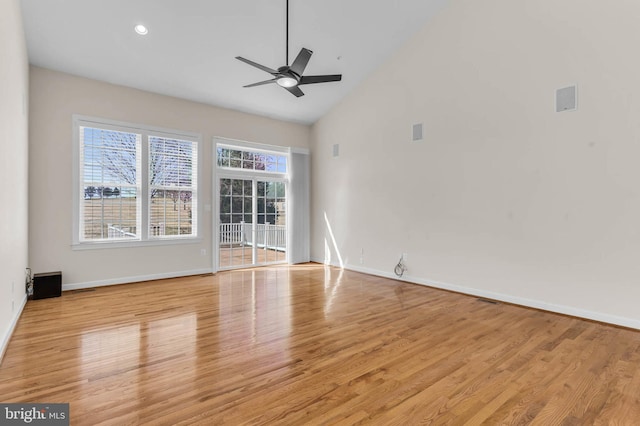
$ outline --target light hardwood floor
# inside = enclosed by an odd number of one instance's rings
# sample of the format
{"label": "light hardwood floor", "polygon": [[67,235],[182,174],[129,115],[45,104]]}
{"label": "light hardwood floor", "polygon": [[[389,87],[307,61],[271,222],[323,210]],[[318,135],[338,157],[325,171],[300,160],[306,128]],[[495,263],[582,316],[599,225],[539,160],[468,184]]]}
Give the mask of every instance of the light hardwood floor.
{"label": "light hardwood floor", "polygon": [[64,293],[61,298],[28,302],[0,367],[0,402],[70,402],[72,425],[195,424],[290,424],[536,424],[541,425],[640,424],[640,332],[504,304],[488,304],[475,298],[309,263],[296,267],[281,266],[135,284]]}
{"label": "light hardwood floor", "polygon": [[[252,264],[252,247],[230,247],[221,247],[219,253],[219,263],[221,269],[233,267],[248,266]],[[286,261],[286,253],[287,252],[269,249],[259,248],[256,251],[256,263],[263,265],[270,263],[282,262]]]}

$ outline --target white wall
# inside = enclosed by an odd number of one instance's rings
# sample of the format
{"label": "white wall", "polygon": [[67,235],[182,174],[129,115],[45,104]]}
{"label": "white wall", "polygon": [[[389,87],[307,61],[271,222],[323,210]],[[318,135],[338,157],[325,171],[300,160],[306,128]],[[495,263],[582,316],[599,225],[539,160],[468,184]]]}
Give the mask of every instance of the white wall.
{"label": "white wall", "polygon": [[[201,133],[204,145],[199,200],[202,205],[215,205],[212,195],[212,157],[214,153],[212,138],[218,136],[267,144],[307,148],[309,143],[309,127],[265,118],[73,76],[36,67],[31,67],[30,154],[30,260],[34,273],[61,270],[63,275],[63,288],[69,288],[131,281],[148,278],[207,272],[212,270],[212,212],[203,212],[204,216],[199,221],[204,239],[200,243],[179,245],[90,250],[72,250],[72,114],[79,114],[166,128]],[[207,256],[201,256],[201,249],[207,249]]]}
{"label": "white wall", "polygon": [[[523,1],[501,0],[454,0],[358,89],[312,127],[312,257],[317,260],[341,258],[347,267],[389,275],[402,252],[408,253],[408,280],[640,328],[640,77],[640,24],[640,1],[552,0]],[[554,113],[554,90],[573,83],[579,85],[579,111]],[[424,122],[425,141],[411,143],[411,125]],[[340,157],[332,158],[331,147],[340,143]],[[329,224],[336,239],[332,242]]]}
{"label": "white wall", "polygon": [[28,265],[28,107],[28,64],[26,46],[19,0],[3,0],[0,4],[0,183],[0,272],[0,358],[2,357],[12,330],[26,300],[25,285],[25,269]]}

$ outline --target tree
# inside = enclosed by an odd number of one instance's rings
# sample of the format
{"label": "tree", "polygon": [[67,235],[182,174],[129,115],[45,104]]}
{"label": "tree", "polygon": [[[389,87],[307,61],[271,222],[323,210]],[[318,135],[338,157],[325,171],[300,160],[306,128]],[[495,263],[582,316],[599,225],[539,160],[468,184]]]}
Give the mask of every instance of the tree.
{"label": "tree", "polygon": [[94,161],[98,163],[102,169],[105,181],[115,182],[119,182],[123,184],[136,185],[136,168],[137,164],[136,159],[138,139],[136,134],[105,130],[99,130],[99,137],[101,141],[101,147],[92,155],[95,155]]}
{"label": "tree", "polygon": [[91,199],[96,193],[96,187],[92,186],[86,186],[84,190],[84,195],[85,199]]}
{"label": "tree", "polygon": [[168,198],[173,201],[174,212],[175,211],[177,211],[177,203],[179,199],[179,191],[171,190],[166,190],[168,191],[164,191],[164,194],[165,198]]}
{"label": "tree", "polygon": [[108,187],[104,187],[102,191],[102,194],[104,198],[108,198],[112,196],[113,194],[113,193],[112,189]]}
{"label": "tree", "polygon": [[[192,162],[193,144],[180,141],[157,137],[150,137],[151,148],[150,153],[150,183],[151,187],[192,186],[192,174],[193,166]],[[152,198],[157,190],[158,189],[152,189]]]}
{"label": "tree", "polygon": [[[192,155],[194,148],[193,143],[152,136],[149,140],[150,144],[150,182],[152,200],[160,189],[157,187],[184,186],[192,186]],[[103,131],[101,135],[103,144],[102,155],[95,157],[101,167],[107,180],[113,182],[119,182],[125,185],[136,185],[137,173],[137,148],[138,140],[135,134],[111,131]]]}
{"label": "tree", "polygon": [[182,201],[183,205],[183,210],[187,210],[187,204],[191,201],[192,197],[192,192],[190,191],[181,191],[180,194],[180,200]]}
{"label": "tree", "polygon": [[266,155],[261,153],[223,148],[217,148],[217,162],[218,166],[225,167],[249,169],[262,170],[267,170],[267,163],[268,159]]}

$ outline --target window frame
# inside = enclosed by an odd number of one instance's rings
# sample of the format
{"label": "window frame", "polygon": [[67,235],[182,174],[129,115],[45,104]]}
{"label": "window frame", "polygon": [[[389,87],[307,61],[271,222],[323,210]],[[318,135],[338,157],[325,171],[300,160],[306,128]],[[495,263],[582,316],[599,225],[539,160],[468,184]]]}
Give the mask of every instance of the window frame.
{"label": "window frame", "polygon": [[[230,269],[225,267],[220,267],[219,247],[220,235],[220,196],[219,179],[229,179],[268,180],[284,183],[286,196],[285,207],[287,218],[286,222],[287,246],[289,246],[289,237],[291,230],[291,223],[289,218],[291,201],[290,195],[291,179],[291,152],[305,149],[271,145],[227,138],[218,136],[212,138],[213,146],[211,155],[212,167],[212,196],[214,200],[215,212],[211,218],[211,224],[213,231],[212,253],[214,253],[214,267],[217,271]],[[227,167],[218,165],[218,148],[256,152],[286,157],[286,172]],[[291,253],[288,249],[284,263],[288,263],[291,257]],[[254,205],[253,211],[257,211]],[[261,264],[255,266],[265,266]]]}
{"label": "window frame", "polygon": [[[203,148],[202,135],[198,133],[157,127],[140,124],[74,114],[72,118],[73,145],[72,190],[72,249],[118,248],[161,245],[190,244],[202,241],[202,228],[203,206],[201,201],[203,184],[202,175]],[[80,219],[81,203],[84,193],[82,176],[83,166],[83,160],[80,156],[82,142],[80,138],[80,127],[90,127],[132,133],[140,134],[141,138],[140,161],[140,215],[138,219],[140,223],[140,237],[132,240],[118,239],[84,240],[80,238]],[[149,138],[154,136],[196,143],[196,157],[194,179],[196,184],[192,186],[195,194],[193,198],[195,218],[194,222],[195,234],[157,237],[150,235],[149,228],[151,210],[150,172],[149,168],[151,151]]]}
{"label": "window frame", "polygon": [[[290,149],[285,147],[276,146],[237,140],[219,137],[213,137],[214,150],[213,157],[213,167],[220,173],[254,173],[258,176],[262,175],[276,178],[277,179],[289,179],[290,171]],[[254,153],[272,155],[278,157],[284,157],[286,160],[286,170],[283,172],[276,170],[261,170],[253,168],[234,167],[228,166],[222,166],[218,164],[218,148],[241,151],[243,153],[247,152]]]}

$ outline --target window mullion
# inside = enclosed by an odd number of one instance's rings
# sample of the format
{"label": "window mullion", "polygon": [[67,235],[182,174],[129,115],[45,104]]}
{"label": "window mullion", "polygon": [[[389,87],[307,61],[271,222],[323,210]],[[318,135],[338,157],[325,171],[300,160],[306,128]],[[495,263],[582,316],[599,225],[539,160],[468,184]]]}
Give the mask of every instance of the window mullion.
{"label": "window mullion", "polygon": [[149,189],[149,177],[150,171],[149,167],[150,161],[150,147],[149,134],[145,132],[142,133],[141,152],[140,179],[141,201],[141,206],[140,217],[141,221],[140,226],[140,234],[143,241],[149,239],[150,203],[151,203],[150,197],[151,193]]}

